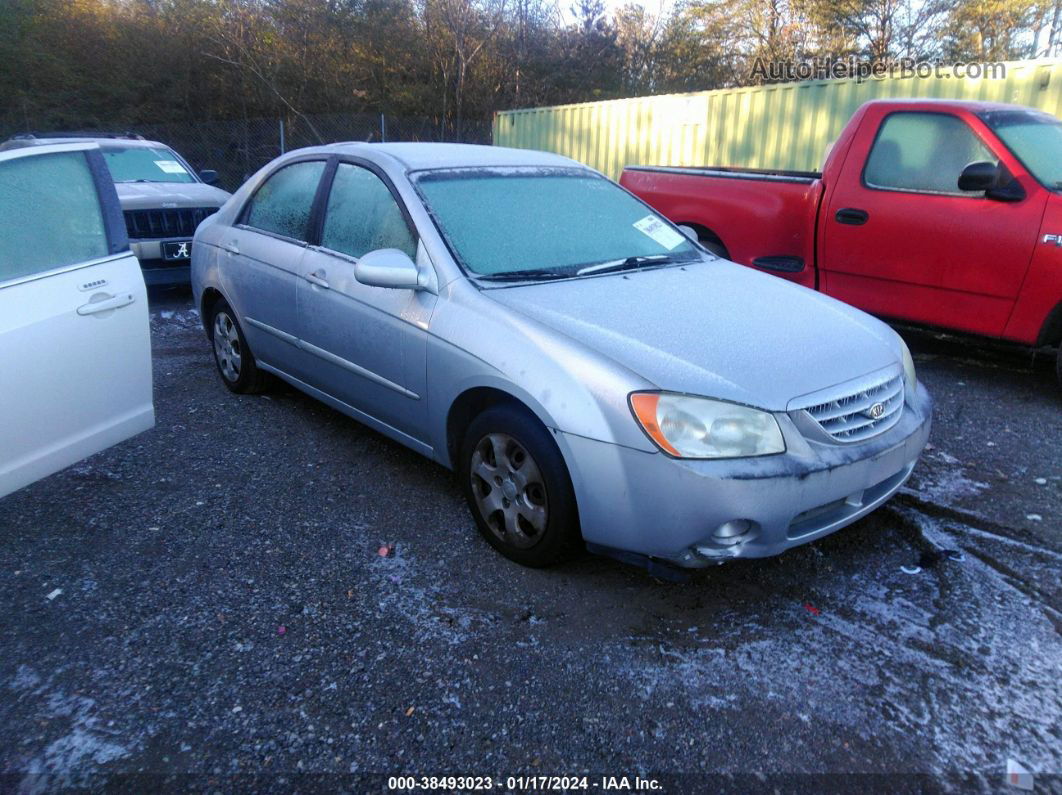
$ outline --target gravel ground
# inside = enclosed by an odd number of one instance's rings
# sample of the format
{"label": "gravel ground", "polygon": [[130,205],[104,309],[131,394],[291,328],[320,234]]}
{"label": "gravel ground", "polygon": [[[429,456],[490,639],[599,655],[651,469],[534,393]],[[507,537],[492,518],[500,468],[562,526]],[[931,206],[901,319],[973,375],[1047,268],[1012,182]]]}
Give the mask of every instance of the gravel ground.
{"label": "gravel ground", "polygon": [[158,294],[153,316],[157,428],[0,501],[0,790],[40,791],[63,787],[385,790],[384,774],[493,776],[498,790],[509,775],[590,775],[589,788],[601,789],[601,775],[659,777],[666,792],[718,787],[746,791],[778,784],[887,790],[950,787],[1000,789],[1008,757],[1035,773],[1038,791],[1062,789],[1062,598],[1062,406],[1048,361],[1001,349],[980,352],[969,341],[905,331],[937,406],[931,446],[903,494],[855,526],[774,559],[731,563],[677,584],[656,581],[641,570],[590,556],[548,571],[525,570],[491,552],[478,537],[450,473],[297,392],[285,388],[257,398],[230,395],[219,382],[186,292]]}

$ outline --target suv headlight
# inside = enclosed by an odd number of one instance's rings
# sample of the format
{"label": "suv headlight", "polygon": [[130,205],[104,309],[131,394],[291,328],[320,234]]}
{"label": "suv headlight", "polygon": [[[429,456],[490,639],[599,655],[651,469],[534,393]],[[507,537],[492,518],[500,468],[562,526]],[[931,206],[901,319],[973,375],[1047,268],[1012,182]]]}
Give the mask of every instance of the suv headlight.
{"label": "suv headlight", "polygon": [[913,358],[906,343],[901,338],[903,368],[905,381],[908,388],[913,392],[917,385],[917,378]]}
{"label": "suv headlight", "polygon": [[779,426],[773,414],[741,405],[712,399],[665,392],[639,392],[630,394],[631,410],[641,427],[653,442],[669,455],[680,458],[729,458],[759,456],[783,453],[786,448]]}

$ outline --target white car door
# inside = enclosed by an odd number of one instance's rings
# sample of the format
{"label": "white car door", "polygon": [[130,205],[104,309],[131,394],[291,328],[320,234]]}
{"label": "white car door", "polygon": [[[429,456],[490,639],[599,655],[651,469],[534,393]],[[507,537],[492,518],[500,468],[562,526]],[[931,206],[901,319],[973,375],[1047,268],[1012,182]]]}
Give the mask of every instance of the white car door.
{"label": "white car door", "polygon": [[154,425],[149,321],[145,286],[139,263],[129,250],[123,219],[110,176],[95,144],[39,146],[0,152],[0,497]]}

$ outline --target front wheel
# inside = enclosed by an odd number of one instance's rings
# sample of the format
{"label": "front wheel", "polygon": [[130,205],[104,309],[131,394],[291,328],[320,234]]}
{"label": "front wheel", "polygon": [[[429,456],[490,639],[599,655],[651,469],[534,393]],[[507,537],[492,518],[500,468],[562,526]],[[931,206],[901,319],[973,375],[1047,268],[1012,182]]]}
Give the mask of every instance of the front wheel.
{"label": "front wheel", "polygon": [[573,489],[563,458],[546,428],[531,414],[515,406],[501,405],[488,408],[472,422],[464,438],[458,470],[465,495],[479,531],[494,548],[513,561],[532,567],[548,566],[572,555],[579,547],[578,517]]}

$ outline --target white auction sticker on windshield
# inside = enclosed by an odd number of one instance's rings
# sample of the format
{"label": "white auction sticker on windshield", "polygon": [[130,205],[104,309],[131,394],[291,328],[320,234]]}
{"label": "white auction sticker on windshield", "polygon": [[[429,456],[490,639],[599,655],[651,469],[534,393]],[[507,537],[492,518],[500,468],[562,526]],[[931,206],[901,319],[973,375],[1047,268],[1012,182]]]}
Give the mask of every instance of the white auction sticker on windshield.
{"label": "white auction sticker on windshield", "polygon": [[184,174],[188,172],[186,170],[178,161],[168,160],[153,161],[157,167],[165,173],[174,174]]}
{"label": "white auction sticker on windshield", "polygon": [[634,227],[651,238],[669,251],[674,249],[685,240],[684,236],[667,226],[658,216],[649,215],[633,224]]}

